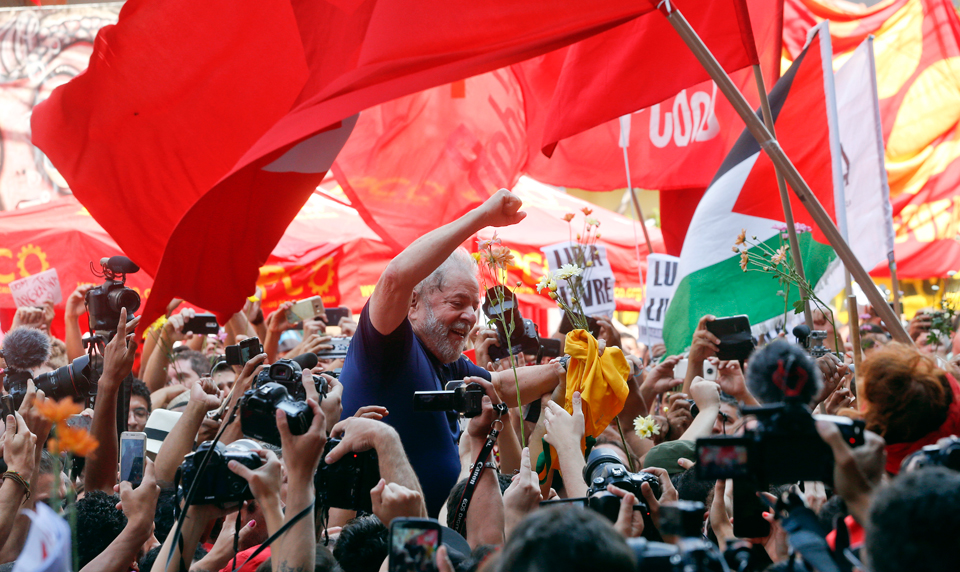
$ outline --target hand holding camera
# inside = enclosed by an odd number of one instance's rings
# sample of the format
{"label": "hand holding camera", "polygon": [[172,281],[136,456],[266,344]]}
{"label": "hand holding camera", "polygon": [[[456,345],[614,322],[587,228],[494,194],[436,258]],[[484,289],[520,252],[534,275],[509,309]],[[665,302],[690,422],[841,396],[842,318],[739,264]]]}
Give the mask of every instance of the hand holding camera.
{"label": "hand holding camera", "polygon": [[253,468],[234,460],[229,461],[227,465],[230,471],[244,479],[248,483],[254,498],[260,501],[267,499],[275,499],[279,502],[281,493],[282,473],[281,463],[274,452],[262,449],[255,452],[263,462],[259,467]]}
{"label": "hand holding camera", "polygon": [[389,527],[391,522],[396,518],[418,518],[424,515],[421,511],[423,502],[421,493],[410,489],[397,483],[387,483],[382,477],[377,485],[370,491],[373,512],[385,526]]}
{"label": "hand holding camera", "polygon": [[315,400],[309,398],[306,402],[313,414],[313,421],[305,433],[301,435],[293,435],[287,420],[287,415],[282,411],[278,410],[276,414],[277,426],[280,435],[281,445],[291,486],[307,486],[312,480],[327,440],[325,430],[326,423],[324,414],[319,405]]}
{"label": "hand holding camera", "polygon": [[[493,405],[502,403],[492,384],[484,379],[477,377],[469,377],[464,379],[464,382],[468,384],[477,384],[483,389],[485,394],[481,400],[481,413],[470,420],[467,426],[466,432],[472,440],[481,442],[485,441],[492,428],[493,423],[500,418],[495,411]],[[479,451],[482,447],[482,445],[475,450]]]}
{"label": "hand holding camera", "polygon": [[75,321],[86,312],[85,298],[87,293],[94,288],[93,284],[78,286],[70,295],[65,302],[65,307],[64,312],[65,320],[70,320]]}
{"label": "hand holding camera", "polygon": [[137,344],[134,333],[140,320],[139,316],[127,322],[127,308],[121,308],[115,336],[105,345],[103,359],[103,372],[100,379],[100,386],[104,389],[116,389],[122,381],[131,371],[135,359]]}
{"label": "hand holding camera", "polygon": [[141,482],[135,489],[129,481],[123,481],[116,487],[120,496],[120,502],[116,505],[117,509],[122,511],[134,528],[144,534],[144,540],[152,534],[154,527],[154,517],[156,510],[156,506],[160,491],[155,474],[155,467],[153,461],[146,459],[146,464]]}
{"label": "hand holding camera", "polygon": [[185,308],[177,314],[169,318],[164,324],[162,330],[162,338],[172,347],[173,342],[185,340],[186,336],[184,329],[184,324],[193,318],[196,313],[192,308]]}

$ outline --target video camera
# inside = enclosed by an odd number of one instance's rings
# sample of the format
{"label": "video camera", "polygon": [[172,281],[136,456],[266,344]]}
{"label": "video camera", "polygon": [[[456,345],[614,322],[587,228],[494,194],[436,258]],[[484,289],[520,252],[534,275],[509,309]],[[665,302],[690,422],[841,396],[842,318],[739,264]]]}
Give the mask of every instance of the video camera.
{"label": "video camera", "polygon": [[[497,360],[521,353],[531,356],[538,355],[541,346],[536,324],[528,319],[524,319],[520,313],[517,300],[513,292],[501,285],[490,287],[486,292],[482,308],[487,319],[495,325],[497,331],[499,346],[490,345],[488,352],[491,359]],[[510,324],[510,336],[503,324]]]}
{"label": "video camera", "polygon": [[314,481],[317,498],[317,505],[327,508],[337,508],[372,513],[372,500],[369,491],[378,484],[380,477],[377,452],[373,449],[362,452],[350,452],[334,463],[326,465],[325,458],[329,452],[340,443],[340,439],[331,438],[326,443]]}
{"label": "video camera", "polygon": [[482,386],[476,382],[465,384],[461,381],[452,381],[447,383],[447,387],[456,387],[452,390],[434,391],[418,391],[414,393],[413,402],[413,410],[419,412],[442,411],[455,411],[468,418],[477,417],[482,411],[482,398],[486,394]]}
{"label": "video camera", "polygon": [[88,291],[85,296],[85,303],[88,314],[90,330],[94,332],[108,332],[110,337],[115,333],[121,310],[125,308],[127,312],[127,321],[134,319],[134,312],[140,307],[141,301],[140,296],[132,289],[125,286],[126,274],[139,272],[139,267],[126,257],[122,256],[115,256],[100,259],[101,270],[97,271],[91,262],[91,270],[95,276],[104,277],[105,281],[102,285]]}
{"label": "video camera", "polygon": [[[180,468],[183,490],[195,487],[192,503],[198,505],[207,505],[212,504],[222,507],[254,498],[247,481],[228,468],[228,462],[234,461],[254,470],[262,466],[262,460],[252,447],[246,446],[250,441],[240,440],[225,446],[219,442],[211,449],[212,441],[203,442],[196,451],[186,455]],[[199,464],[209,450],[210,458],[197,480]]]}
{"label": "video camera", "polygon": [[833,352],[823,344],[827,337],[827,332],[822,330],[811,330],[806,325],[802,324],[795,327],[792,332],[797,339],[797,343],[802,347],[815,359]]}

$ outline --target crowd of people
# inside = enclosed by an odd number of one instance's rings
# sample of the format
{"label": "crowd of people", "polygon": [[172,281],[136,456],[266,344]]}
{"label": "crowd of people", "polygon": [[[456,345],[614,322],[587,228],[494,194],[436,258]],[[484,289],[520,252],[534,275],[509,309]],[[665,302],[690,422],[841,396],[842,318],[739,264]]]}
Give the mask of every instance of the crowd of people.
{"label": "crowd of people", "polygon": [[[516,224],[524,217],[519,199],[502,190],[475,210],[413,242],[389,264],[360,314],[329,325],[324,314],[294,324],[287,319],[288,302],[267,316],[251,301],[214,335],[190,334],[185,327],[195,312],[171,303],[167,317],[135,337],[139,319],[122,315],[103,349],[94,407],[78,413],[99,445],[71,467],[64,465],[63,436],[51,446],[53,398],[29,380],[18,404],[7,399],[2,448],[6,467],[0,487],[0,571],[14,568],[31,526],[23,511],[44,502],[72,523],[78,570],[91,571],[333,571],[421,570],[458,571],[798,570],[945,571],[960,568],[960,372],[944,349],[926,344],[931,316],[920,313],[908,325],[920,348],[893,343],[879,319],[865,323],[861,333],[866,359],[855,373],[845,347],[818,357],[784,338],[762,343],[745,362],[717,360],[720,340],[706,328],[715,316],[703,316],[686,355],[665,356],[663,347],[644,347],[601,317],[595,354],[622,352],[630,367],[624,404],[596,434],[596,392],[567,392],[568,373],[579,358],[497,360],[488,351],[502,342],[495,324],[482,323],[476,261],[458,247],[483,228]],[[6,396],[21,369],[35,378],[84,357],[85,286],[65,300],[65,341],[50,337],[52,311],[20,308],[3,345]],[[298,377],[306,396],[301,418],[276,410],[279,444],[249,439],[243,432],[244,398],[272,363],[312,352],[322,358]],[[208,486],[226,488],[231,475],[248,486],[252,498],[222,502],[190,498],[185,467],[214,439],[236,453]],[[126,430],[158,441],[138,484],[119,480],[117,411],[129,394]],[[474,405],[424,411],[414,405],[414,392],[438,392],[459,381],[483,395]],[[374,461],[380,479],[346,476],[359,499],[350,510],[329,469],[360,458]],[[434,519],[437,543],[403,551],[395,542],[401,525],[431,526],[413,519]],[[797,422],[778,434],[756,409],[791,403]],[[227,365],[223,349],[256,336],[263,351],[240,365]],[[800,475],[823,474],[821,481],[764,479],[781,459]],[[719,446],[717,455],[702,455],[697,440],[735,436],[733,450]],[[322,359],[335,334],[352,338],[345,358]],[[176,416],[164,435],[150,433],[154,418]],[[745,440],[751,438],[770,448],[762,460]],[[763,536],[736,534],[759,523]],[[712,478],[711,469],[737,473]],[[849,427],[864,428],[852,438]]]}

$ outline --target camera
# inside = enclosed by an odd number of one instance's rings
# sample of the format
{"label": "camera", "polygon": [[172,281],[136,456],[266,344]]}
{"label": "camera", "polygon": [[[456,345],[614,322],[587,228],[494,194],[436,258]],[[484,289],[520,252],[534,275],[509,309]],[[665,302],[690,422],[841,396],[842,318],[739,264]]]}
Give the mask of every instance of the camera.
{"label": "camera", "polygon": [[[491,359],[497,360],[521,353],[530,356],[538,355],[541,345],[536,325],[532,320],[524,319],[520,313],[517,300],[512,291],[500,285],[489,288],[486,292],[482,308],[487,319],[495,325],[497,331],[499,346],[490,345],[488,352]],[[510,336],[504,324],[510,324]]]}
{"label": "camera", "polygon": [[[302,374],[303,368],[301,364],[294,360],[282,358],[259,372],[253,387],[258,388],[266,384],[273,383],[283,386],[292,399],[301,402],[307,401],[306,391],[302,383]],[[313,375],[313,380],[321,399],[326,396],[328,389],[327,381],[321,376]]]}
{"label": "camera", "polygon": [[742,436],[720,436],[698,439],[696,445],[697,458],[696,471],[699,479],[706,480],[750,478],[762,486],[786,484],[801,481],[820,481],[830,485],[833,481],[833,452],[816,432],[815,420],[829,421],[836,424],[846,442],[854,447],[864,444],[865,422],[844,417],[824,415],[813,416],[802,403],[787,401],[782,403],[741,408],[744,415],[753,415],[757,421],[756,429],[746,430]]}
{"label": "camera", "polygon": [[605,516],[612,522],[616,522],[622,499],[606,490],[609,484],[631,493],[637,498],[638,505],[635,510],[639,509],[644,516],[644,535],[648,538],[657,534],[650,518],[650,511],[641,490],[641,484],[648,483],[655,498],[660,498],[661,491],[658,478],[654,474],[644,472],[630,473],[617,456],[602,449],[594,448],[587,457],[587,463],[583,470],[583,479],[588,484],[587,497],[587,506]]}
{"label": "camera", "polygon": [[225,360],[228,365],[233,366],[235,365],[242,366],[251,359],[263,352],[263,347],[258,338],[254,337],[245,339],[238,344],[225,347]]}
{"label": "camera", "polygon": [[433,411],[454,411],[460,413],[465,417],[470,418],[475,417],[482,412],[482,399],[485,394],[483,387],[477,383],[462,384],[461,382],[450,382],[450,384],[457,383],[461,384],[453,390],[435,391],[418,391],[414,393],[413,402],[414,411],[428,412]]}
{"label": "camera", "polygon": [[377,452],[373,449],[362,452],[349,452],[336,462],[331,464],[326,464],[325,459],[332,449],[340,443],[341,439],[331,438],[326,443],[314,481],[318,505],[328,508],[337,508],[372,513],[372,500],[369,491],[378,484],[380,477]]}
{"label": "camera", "polygon": [[792,332],[797,339],[798,344],[802,347],[815,359],[833,352],[823,344],[827,337],[827,332],[822,330],[811,330],[805,325],[802,324],[795,327]]}
{"label": "camera", "polygon": [[956,435],[942,439],[937,444],[927,445],[905,458],[901,465],[901,472],[909,468],[914,470],[929,466],[941,466],[956,471],[960,471],[960,439]]}
{"label": "camera", "polygon": [[127,258],[123,256],[115,256],[108,258],[100,259],[101,271],[96,271],[91,262],[91,269],[95,275],[102,277],[106,280],[102,285],[88,291],[85,296],[85,303],[88,313],[90,330],[96,332],[115,332],[120,316],[121,310],[125,308],[127,312],[127,321],[133,320],[135,311],[141,306],[140,296],[133,290],[125,286],[126,274],[139,272],[139,267]]}
{"label": "camera", "polygon": [[[228,468],[228,463],[233,460],[253,470],[261,467],[262,461],[250,441],[240,440],[225,446],[220,442],[211,448],[213,441],[203,442],[196,451],[186,455],[180,469],[184,491],[195,488],[192,502],[197,505],[214,504],[222,507],[254,498],[247,481]],[[198,473],[199,465],[209,450],[210,457],[202,472]]]}
{"label": "camera", "polygon": [[660,520],[662,534],[678,537],[674,544],[650,541],[644,537],[627,539],[628,544],[634,552],[638,565],[637,570],[648,571],[682,572],[691,571],[708,571],[725,572],[729,570],[725,558],[726,554],[721,554],[715,545],[703,537],[701,530],[705,508],[704,503],[689,501],[676,501],[661,505]]}
{"label": "camera", "polygon": [[309,429],[314,417],[313,411],[305,401],[292,399],[284,385],[272,382],[267,382],[247,391],[241,399],[240,421],[243,434],[280,447],[281,442],[276,420],[276,410],[283,411],[286,415],[290,433],[294,435],[302,435]]}
{"label": "camera", "polygon": [[38,390],[43,390],[45,395],[55,400],[59,400],[69,397],[77,401],[87,402],[91,396],[96,394],[97,384],[95,380],[99,377],[90,364],[90,358],[86,355],[82,355],[69,364],[52,371],[34,377],[27,371],[18,371],[8,370],[4,379],[4,384],[12,400],[14,410],[18,409],[26,394],[28,380],[33,379],[35,385]]}

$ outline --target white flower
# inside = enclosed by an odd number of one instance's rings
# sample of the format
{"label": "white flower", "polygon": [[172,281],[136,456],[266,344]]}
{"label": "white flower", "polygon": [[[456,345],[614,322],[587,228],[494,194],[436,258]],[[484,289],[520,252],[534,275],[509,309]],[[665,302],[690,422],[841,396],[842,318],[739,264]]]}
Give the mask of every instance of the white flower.
{"label": "white flower", "polygon": [[583,271],[580,267],[574,264],[564,264],[555,274],[555,278],[560,279],[566,280],[576,276],[580,276]]}
{"label": "white flower", "polygon": [[638,416],[634,422],[634,428],[635,432],[640,438],[645,439],[650,438],[651,436],[660,434],[660,427],[654,420],[652,414],[647,416]]}
{"label": "white flower", "polygon": [[588,226],[597,227],[601,224],[600,223],[596,218],[588,217],[590,218],[586,218],[586,225]]}
{"label": "white flower", "polygon": [[545,288],[549,288],[549,285],[552,279],[551,273],[545,273],[537,284],[537,292],[540,293]]}

